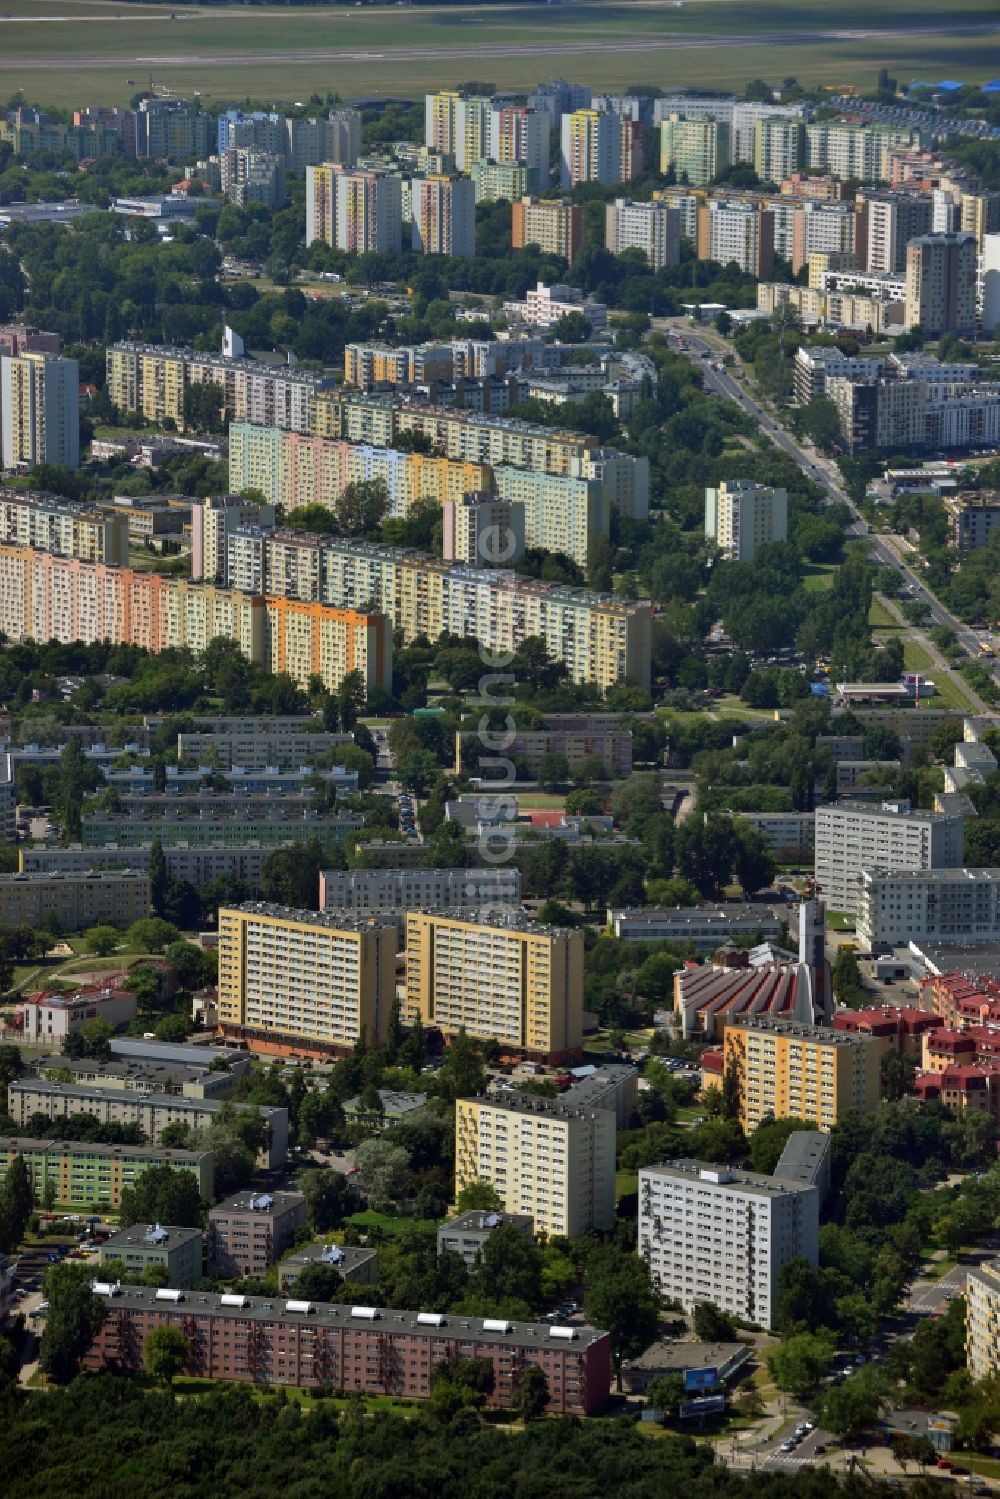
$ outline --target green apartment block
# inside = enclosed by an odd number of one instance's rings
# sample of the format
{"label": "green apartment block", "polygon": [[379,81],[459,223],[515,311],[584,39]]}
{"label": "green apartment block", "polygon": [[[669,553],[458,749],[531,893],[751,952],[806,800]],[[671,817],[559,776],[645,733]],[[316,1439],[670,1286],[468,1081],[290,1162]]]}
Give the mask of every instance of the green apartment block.
{"label": "green apartment block", "polygon": [[687,120],[675,115],[661,123],[660,154],[660,170],[665,176],[672,167],[677,182],[686,182],[692,186],[708,185],[730,162],[730,133],[728,124],[705,119]]}
{"label": "green apartment block", "polygon": [[151,1167],[167,1165],[173,1169],[191,1171],[197,1179],[201,1196],[211,1203],[214,1196],[214,1158],[210,1152],[169,1149],[152,1146],[133,1146],[60,1141],[27,1137],[0,1137],[0,1182],[5,1177],[8,1167],[18,1154],[24,1158],[30,1174],[36,1201],[42,1202],[46,1185],[51,1182],[55,1189],[55,1204],[61,1207],[78,1208],[98,1205],[103,1208],[118,1209],[123,1189],[133,1186],[138,1177]]}
{"label": "green apartment block", "polygon": [[172,1288],[188,1288],[194,1286],[203,1276],[203,1234],[199,1228],[136,1224],[114,1234],[101,1248],[101,1264],[109,1279],[117,1278],[132,1284],[153,1267],[161,1268],[166,1274],[165,1285]]}

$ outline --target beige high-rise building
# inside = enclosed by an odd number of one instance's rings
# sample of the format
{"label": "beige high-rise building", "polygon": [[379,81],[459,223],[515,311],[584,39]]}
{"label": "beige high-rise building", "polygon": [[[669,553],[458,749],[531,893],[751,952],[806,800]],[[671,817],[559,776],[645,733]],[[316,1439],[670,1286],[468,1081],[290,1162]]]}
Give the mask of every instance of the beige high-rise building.
{"label": "beige high-rise building", "polygon": [[4,468],[12,470],[30,468],[43,462],[75,469],[79,468],[79,366],[77,360],[46,353],[33,352],[0,358],[0,459]]}
{"label": "beige high-rise building", "polygon": [[569,1097],[552,1100],[520,1096],[505,1100],[478,1098],[456,1101],[456,1194],[476,1180],[489,1182],[502,1198],[505,1212],[532,1215],[535,1231],[575,1238],[592,1230],[603,1231],[614,1225],[615,1110],[573,1105]]}
{"label": "beige high-rise building", "polygon": [[512,249],[522,249],[535,243],[546,253],[560,256],[571,263],[583,245],[583,207],[561,200],[526,197],[513,204],[512,225]]}
{"label": "beige high-rise building", "polygon": [[605,207],[605,246],[612,254],[620,254],[629,249],[638,249],[644,253],[649,268],[654,271],[679,264],[680,255],[680,213],[663,202],[633,202],[627,199],[617,199]]}
{"label": "beige high-rise building", "polygon": [[717,489],[706,489],[706,536],[715,541],[730,560],[749,562],[761,546],[787,540],[787,490],[745,480],[722,481]]}
{"label": "beige high-rise building", "polygon": [[960,232],[924,235],[910,241],[906,248],[906,288],[905,323],[908,328],[919,327],[926,337],[935,337],[949,332],[974,336],[976,320],[976,239],[975,234]]}
{"label": "beige high-rise building", "polygon": [[494,1040],[506,1051],[554,1062],[580,1055],[582,1044],[583,974],[583,940],[580,931],[543,926],[524,918],[462,919],[443,912],[408,912],[406,934],[406,989],[405,1018],[454,1037],[461,1029],[476,1040]]}
{"label": "beige high-rise building", "polygon": [[260,903],[249,903],[219,910],[219,954],[218,1013],[223,1033],[245,1040],[251,1049],[280,1054],[305,1052],[320,1055],[348,1051],[363,1037],[372,1048],[384,1040],[395,994],[396,929],[394,924]]}
{"label": "beige high-rise building", "polygon": [[880,1098],[881,1044],[877,1038],[768,1016],[738,1017],[724,1028],[724,1052],[726,1068],[734,1067],[739,1086],[741,1127],[749,1134],[767,1117],[805,1119],[825,1132],[850,1115],[874,1113]]}
{"label": "beige high-rise building", "polygon": [[475,252],[475,188],[471,178],[434,174],[424,178],[414,178],[412,185],[412,248],[419,253],[454,256],[473,256]]}

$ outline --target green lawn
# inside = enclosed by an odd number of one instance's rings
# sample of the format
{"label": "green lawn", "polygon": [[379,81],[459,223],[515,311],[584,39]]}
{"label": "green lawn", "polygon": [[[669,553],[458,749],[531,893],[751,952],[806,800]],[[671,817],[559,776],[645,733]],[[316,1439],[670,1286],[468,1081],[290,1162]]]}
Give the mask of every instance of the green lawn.
{"label": "green lawn", "polygon": [[394,1215],[367,1210],[353,1214],[344,1221],[363,1231],[369,1228],[377,1227],[390,1234],[404,1237],[413,1233],[430,1232],[436,1231],[438,1225],[437,1220]]}
{"label": "green lawn", "polygon": [[808,564],[804,569],[803,586],[808,591],[824,591],[832,587],[833,575],[836,570],[836,564]]}
{"label": "green lawn", "polygon": [[618,1170],[615,1177],[615,1202],[619,1202],[621,1198],[637,1191],[638,1179],[637,1173]]}
{"label": "green lawn", "polygon": [[910,672],[932,672],[934,668],[934,663],[931,656],[924,646],[911,639],[903,639],[903,653],[905,669]]}
{"label": "green lawn", "polygon": [[970,710],[973,706],[967,694],[959,685],[938,670],[933,677],[936,689],[936,697],[930,702],[934,705],[966,711]]}
{"label": "green lawn", "polygon": [[618,90],[644,83],[742,89],[751,78],[764,74],[773,82],[792,74],[805,84],[874,86],[880,66],[903,78],[949,76],[984,80],[997,70],[985,58],[983,38],[960,28],[994,20],[993,0],[961,0],[947,11],[947,28],[936,0],[843,6],[834,12],[817,0],[773,0],[766,8],[741,0],[665,0],[625,6],[620,0],[568,0],[553,8],[543,4],[332,6],[197,7],[117,4],[112,0],[89,0],[85,7],[66,7],[62,0],[20,0],[15,19],[0,19],[0,89],[6,95],[21,87],[32,102],[65,106],[68,100],[100,104],[126,102],[153,67],[160,87],[187,96],[197,89],[205,99],[281,101],[335,89],[347,98],[395,95],[417,100],[423,92],[483,76],[502,89],[526,90],[567,67],[567,39],[576,51],[571,76],[592,86]]}
{"label": "green lawn", "polygon": [[874,597],[869,612],[869,625],[878,629],[885,629],[898,630],[902,628],[896,618],[889,611],[880,599]]}

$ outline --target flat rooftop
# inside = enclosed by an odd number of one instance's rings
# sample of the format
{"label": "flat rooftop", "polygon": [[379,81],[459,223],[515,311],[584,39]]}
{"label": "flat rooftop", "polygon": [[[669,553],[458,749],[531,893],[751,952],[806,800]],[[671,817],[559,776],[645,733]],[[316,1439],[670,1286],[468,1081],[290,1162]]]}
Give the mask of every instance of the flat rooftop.
{"label": "flat rooftop", "polygon": [[23,1077],[9,1083],[9,1093],[20,1092],[67,1097],[71,1099],[101,1100],[118,1104],[138,1104],[144,1107],[158,1107],[185,1111],[214,1113],[233,1108],[254,1110],[263,1116],[286,1113],[285,1108],[214,1099],[192,1098],[174,1094],[141,1093],[117,1089],[103,1089],[96,1085],[81,1085],[65,1084],[34,1077]]}
{"label": "flat rooftop", "polygon": [[210,1209],[209,1218],[238,1213],[252,1213],[262,1216],[279,1217],[305,1203],[306,1199],[303,1193],[291,1191],[257,1192],[249,1189],[235,1193]]}
{"label": "flat rooftop", "polygon": [[627,1362],[627,1367],[631,1369],[648,1369],[666,1373],[682,1373],[689,1369],[715,1369],[724,1367],[732,1362],[740,1362],[751,1356],[752,1348],[744,1343],[724,1343],[680,1342],[663,1340],[654,1344],[643,1353]]}
{"label": "flat rooftop", "polygon": [[[282,1296],[268,1298],[182,1291],[177,1293],[186,1316],[209,1315],[273,1323],[287,1313],[287,1320],[307,1319],[309,1325],[358,1331],[399,1333],[436,1340],[473,1340],[481,1345],[501,1348],[515,1346],[525,1349],[565,1348],[574,1343],[577,1353],[609,1336],[607,1332],[586,1326],[572,1326],[572,1338],[558,1336],[554,1326],[526,1321],[512,1321],[499,1317],[494,1319],[381,1308],[291,1300],[292,1311],[288,1311],[289,1302]],[[158,1299],[155,1289],[124,1285],[115,1296],[105,1296],[109,1308],[137,1311],[175,1305],[174,1300]]]}
{"label": "flat rooftop", "polygon": [[280,922],[322,927],[331,931],[366,931],[376,927],[387,927],[394,924],[386,923],[375,913],[370,916],[354,916],[338,913],[329,913],[288,907],[266,902],[246,902],[239,905],[223,908]]}
{"label": "flat rooftop", "polygon": [[641,1195],[643,1177],[651,1175],[694,1184],[700,1183],[709,1188],[719,1187],[763,1198],[783,1197],[792,1193],[809,1190],[812,1184],[778,1179],[767,1175],[724,1167],[714,1163],[685,1158],[678,1158],[640,1169],[639,1175]]}
{"label": "flat rooftop", "polygon": [[533,1219],[531,1215],[523,1214],[512,1214],[496,1211],[468,1210],[440,1224],[437,1232],[477,1233],[493,1231],[503,1226],[512,1225],[520,1229],[526,1228],[530,1233],[533,1228]]}
{"label": "flat rooftop", "polygon": [[834,1046],[846,1043],[847,1047],[869,1044],[869,1038],[835,1030],[829,1027],[813,1025],[777,1016],[754,1015],[750,1016],[735,1016],[726,1022],[729,1027],[741,1027],[748,1030],[786,1036],[790,1039],[807,1040]]}
{"label": "flat rooftop", "polygon": [[27,1154],[44,1153],[86,1157],[96,1155],[129,1159],[147,1159],[151,1157],[170,1165],[187,1166],[212,1155],[210,1151],[174,1149],[150,1145],[129,1145],[100,1143],[88,1141],[62,1141],[45,1137],[0,1136],[0,1154]]}
{"label": "flat rooftop", "polygon": [[194,1240],[202,1240],[202,1231],[197,1228],[183,1227],[157,1224],[153,1225],[136,1224],[120,1230],[107,1239],[103,1247],[105,1249],[123,1247],[159,1248],[170,1251]]}

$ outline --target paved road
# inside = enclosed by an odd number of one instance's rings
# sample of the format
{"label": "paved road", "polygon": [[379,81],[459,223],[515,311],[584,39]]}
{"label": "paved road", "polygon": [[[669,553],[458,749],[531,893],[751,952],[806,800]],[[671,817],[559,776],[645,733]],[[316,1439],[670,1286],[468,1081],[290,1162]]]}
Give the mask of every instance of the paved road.
{"label": "paved road", "polygon": [[[686,317],[653,319],[653,327],[677,332],[688,343],[687,358],[702,370],[706,390],[732,400],[756,420],[760,428],[772,442],[802,466],[813,480],[826,488],[827,503],[843,502],[852,515],[849,534],[869,537],[869,552],[873,560],[897,570],[912,588],[909,598],[925,603],[932,621],[951,629],[970,656],[982,660],[977,633],[946,609],[927,588],[921,572],[912,568],[906,551],[896,538],[873,533],[842,486],[840,472],[834,461],[805,442],[801,442],[776,421],[729,371],[713,369],[704,356],[732,352],[731,346],[718,335],[704,328],[695,332]],[[1000,665],[989,661],[988,666],[995,680],[1000,684]],[[963,692],[970,691],[962,679]]]}
{"label": "paved road", "polygon": [[955,1267],[937,1280],[932,1282],[916,1280],[907,1294],[905,1305],[906,1310],[917,1315],[928,1315],[937,1310],[945,1311],[950,1301],[958,1294],[964,1293],[968,1269],[967,1264]]}

